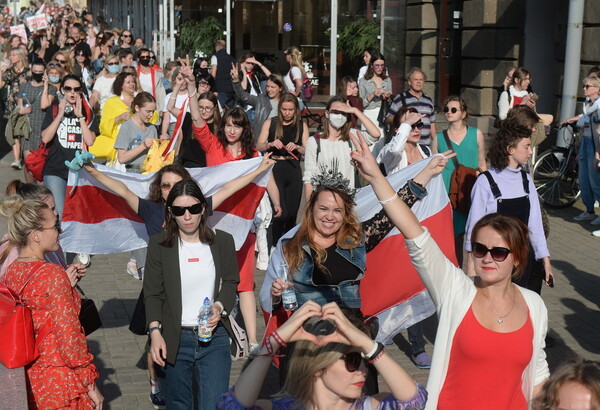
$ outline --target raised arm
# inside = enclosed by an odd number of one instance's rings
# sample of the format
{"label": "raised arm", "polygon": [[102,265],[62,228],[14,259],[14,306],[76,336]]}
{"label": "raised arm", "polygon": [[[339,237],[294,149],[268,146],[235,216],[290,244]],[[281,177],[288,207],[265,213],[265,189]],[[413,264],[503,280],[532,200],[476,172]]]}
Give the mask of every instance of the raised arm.
{"label": "raised arm", "polygon": [[41,138],[43,143],[47,144],[52,141],[56,134],[58,128],[64,116],[65,109],[66,105],[66,99],[62,99],[59,103],[56,117],[53,120],[49,126],[42,130],[41,134]]}
{"label": "raised arm", "polygon": [[127,187],[124,183],[108,176],[96,169],[93,164],[87,164],[83,167],[94,178],[103,185],[125,200],[126,202],[134,212],[138,213],[139,203],[139,197],[130,190]]}
{"label": "raised arm", "polygon": [[185,59],[178,59],[182,66],[180,72],[184,79],[187,85],[188,92],[189,98],[189,107],[194,127],[201,128],[206,124],[201,115],[200,116],[199,102],[197,98],[194,98],[196,93],[194,77],[191,69],[188,55]]}

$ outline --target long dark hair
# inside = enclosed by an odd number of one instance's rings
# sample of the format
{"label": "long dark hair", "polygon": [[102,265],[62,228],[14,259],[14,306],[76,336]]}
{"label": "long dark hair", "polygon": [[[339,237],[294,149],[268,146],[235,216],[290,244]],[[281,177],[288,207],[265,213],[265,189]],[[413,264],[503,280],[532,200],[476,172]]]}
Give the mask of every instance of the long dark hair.
{"label": "long dark hair", "polygon": [[[383,60],[385,63],[385,58],[383,54],[382,54],[378,52],[377,53],[370,55],[372,56],[366,72],[364,76],[365,80],[369,80],[375,76],[375,73],[373,65],[375,61],[379,60]],[[384,80],[388,77],[387,75],[387,71],[385,68],[379,76],[382,80]]]}
{"label": "long dark hair", "polygon": [[208,204],[200,188],[194,179],[190,179],[180,181],[173,186],[169,194],[166,202],[165,219],[165,238],[161,245],[167,247],[171,247],[175,244],[175,240],[179,238],[179,227],[170,209],[175,199],[183,195],[190,196],[197,199],[199,203],[203,205],[203,210],[200,219],[200,223],[198,231],[199,239],[203,244],[212,244],[214,240],[215,235],[208,225],[208,217],[209,213]]}
{"label": "long dark hair", "polygon": [[227,150],[228,141],[225,134],[224,129],[230,117],[234,125],[244,128],[240,139],[244,155],[243,159],[248,159],[252,158],[255,151],[252,132],[252,128],[245,112],[241,107],[235,107],[228,110],[224,115],[219,126],[217,137],[221,144],[224,151]]}
{"label": "long dark hair", "polygon": [[299,104],[298,100],[296,96],[290,93],[284,93],[280,99],[278,106],[277,126],[276,127],[274,139],[279,139],[283,138],[283,126],[284,120],[281,111],[282,104],[288,102],[293,104],[295,109],[294,113],[294,117],[292,118],[291,123],[296,129],[296,137],[294,141],[297,144],[301,139],[301,135],[303,131],[303,125],[300,113]]}
{"label": "long dark hair", "polygon": [[165,173],[169,172],[180,176],[184,180],[193,179],[187,170],[187,169],[180,164],[174,163],[163,167],[155,174],[154,178],[149,187],[149,193],[147,199],[153,202],[157,203],[161,203],[165,202],[162,196],[161,189],[162,178]]}

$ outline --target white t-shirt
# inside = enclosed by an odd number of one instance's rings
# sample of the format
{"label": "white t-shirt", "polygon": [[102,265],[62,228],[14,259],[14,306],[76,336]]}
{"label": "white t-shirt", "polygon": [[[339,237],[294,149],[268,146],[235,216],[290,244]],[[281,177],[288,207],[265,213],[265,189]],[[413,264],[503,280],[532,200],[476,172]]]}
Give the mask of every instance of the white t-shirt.
{"label": "white t-shirt", "polygon": [[93,90],[99,92],[99,97],[100,109],[102,109],[107,99],[113,96],[112,89],[113,84],[116,78],[109,78],[105,76],[102,76],[97,78],[94,85]]}
{"label": "white t-shirt", "polygon": [[205,298],[213,299],[216,273],[214,261],[210,250],[210,246],[200,242],[196,243],[192,243],[179,240],[179,259],[181,283],[182,309],[182,313],[181,326],[196,326],[198,322],[198,314],[203,304]]}
{"label": "white t-shirt", "polygon": [[[178,94],[175,102],[175,106],[174,107],[180,109],[183,105],[183,103],[188,96],[187,92],[186,94]],[[166,95],[164,105],[164,111],[162,112],[169,112],[167,108],[167,105],[172,95],[172,93],[170,93]],[[170,113],[170,123],[175,123],[177,119],[177,117]],[[186,111],[186,112],[190,112],[189,109],[189,104]]]}
{"label": "white t-shirt", "polygon": [[140,72],[139,77],[140,85],[143,91],[145,91],[153,95],[153,89],[152,78],[151,73],[145,74]]}
{"label": "white t-shirt", "polygon": [[299,67],[293,66],[287,74],[285,75],[284,80],[285,86],[287,91],[290,92],[294,91],[296,88],[295,81],[294,83],[290,77],[290,73],[291,71],[291,76],[294,80],[298,79],[302,79],[302,72]]}

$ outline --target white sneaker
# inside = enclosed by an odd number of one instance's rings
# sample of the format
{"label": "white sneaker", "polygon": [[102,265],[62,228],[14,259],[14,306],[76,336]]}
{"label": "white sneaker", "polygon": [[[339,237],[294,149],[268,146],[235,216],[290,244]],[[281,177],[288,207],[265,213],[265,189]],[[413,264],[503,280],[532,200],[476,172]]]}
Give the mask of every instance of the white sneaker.
{"label": "white sneaker", "polygon": [[86,267],[88,267],[90,263],[90,256],[89,254],[79,253],[76,256],[77,261]]}
{"label": "white sneaker", "polygon": [[21,161],[20,160],[16,160],[12,162],[11,166],[13,169],[20,170],[22,169]]}
{"label": "white sneaker", "polygon": [[[594,213],[590,213],[590,212],[585,211],[580,214],[574,217],[573,216],[573,220],[578,221],[590,221],[596,219],[596,215]],[[597,223],[600,224],[600,221]]]}
{"label": "white sneaker", "polygon": [[127,268],[126,269],[128,274],[134,277],[135,279],[140,280],[142,279],[142,276],[139,269],[138,270],[137,263],[134,261],[130,260],[127,264]]}
{"label": "white sneaker", "polygon": [[592,232],[592,235],[598,237],[600,237],[600,230],[596,230]]}
{"label": "white sneaker", "polygon": [[592,225],[600,225],[600,216],[597,217],[593,220],[591,222]]}

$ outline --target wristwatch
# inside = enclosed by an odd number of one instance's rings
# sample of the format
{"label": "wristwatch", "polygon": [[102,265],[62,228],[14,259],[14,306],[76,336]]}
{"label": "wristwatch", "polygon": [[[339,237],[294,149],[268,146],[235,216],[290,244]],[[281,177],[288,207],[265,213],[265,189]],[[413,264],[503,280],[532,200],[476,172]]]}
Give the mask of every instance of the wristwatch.
{"label": "wristwatch", "polygon": [[162,329],[162,324],[160,323],[156,326],[152,327],[147,330],[147,335],[151,335],[151,334],[154,330],[158,330],[161,331]]}

